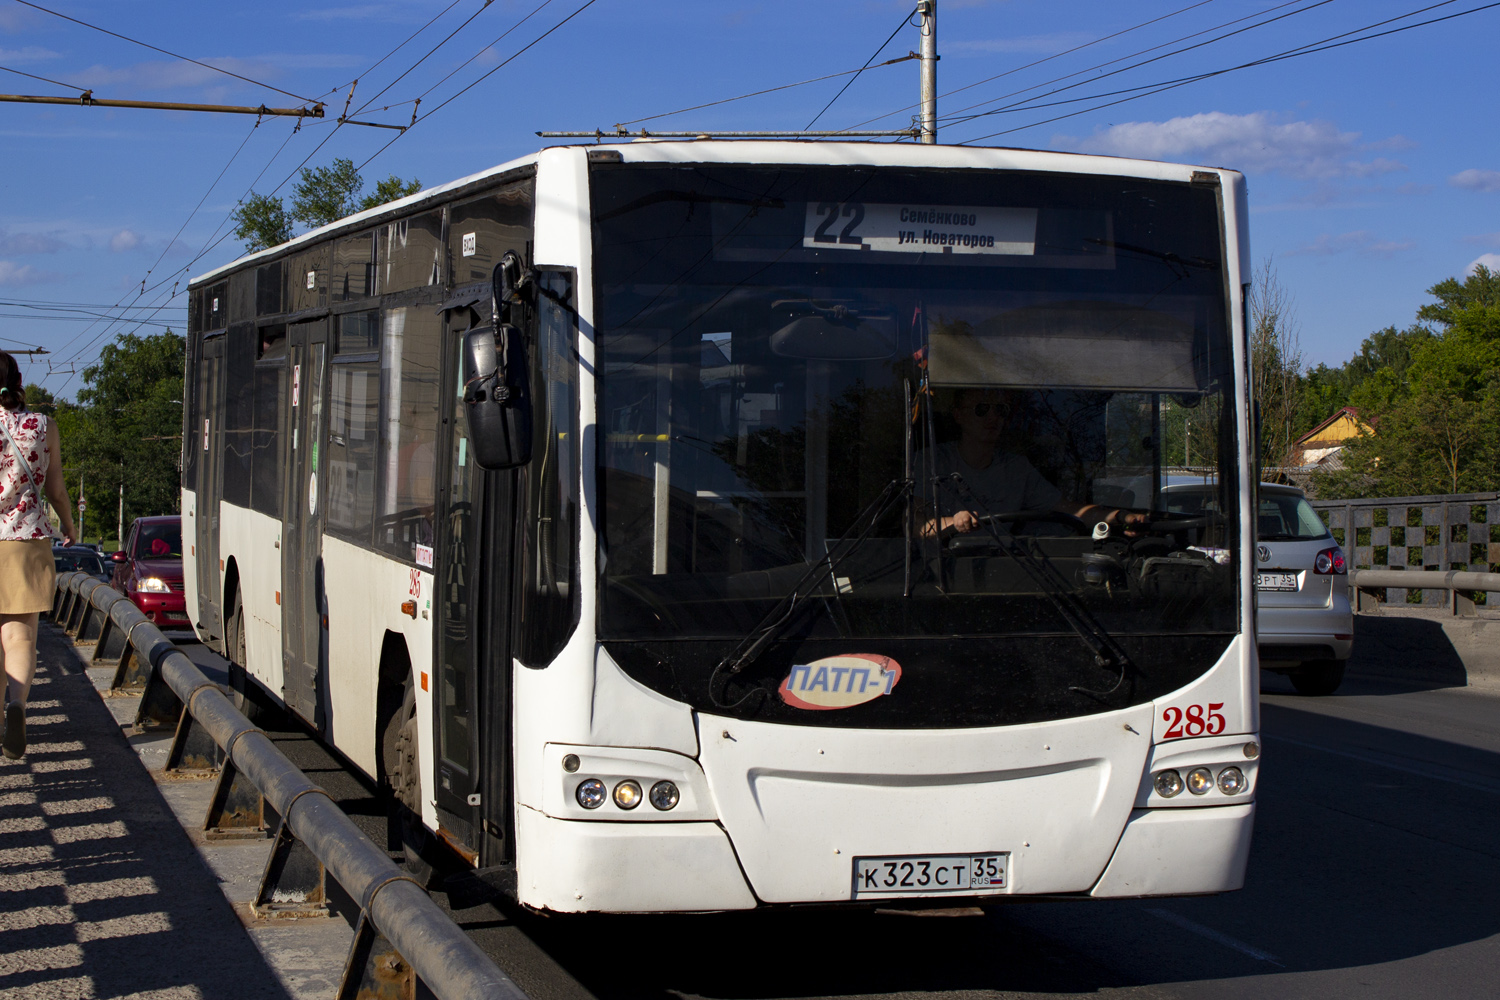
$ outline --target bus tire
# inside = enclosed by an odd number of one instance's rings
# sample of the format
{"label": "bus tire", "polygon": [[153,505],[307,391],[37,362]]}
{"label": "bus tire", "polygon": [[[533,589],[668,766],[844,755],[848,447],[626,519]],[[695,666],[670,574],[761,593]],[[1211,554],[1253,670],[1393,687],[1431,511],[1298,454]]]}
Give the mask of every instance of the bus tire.
{"label": "bus tire", "polygon": [[258,689],[250,678],[244,665],[247,659],[243,604],[236,594],[231,612],[226,623],[225,649],[226,653],[228,682],[231,689],[231,700],[234,706],[245,718],[253,723],[262,722],[267,713],[261,699],[257,698]]}
{"label": "bus tire", "polygon": [[387,778],[395,799],[416,815],[421,815],[421,790],[415,693],[412,685],[408,683],[405,688],[400,709],[389,725],[394,729]]}
{"label": "bus tire", "polygon": [[1345,674],[1346,660],[1328,659],[1303,662],[1299,667],[1289,672],[1289,678],[1298,694],[1306,696],[1325,696],[1333,694],[1341,684]]}
{"label": "bus tire", "polygon": [[402,867],[426,888],[434,880],[436,845],[422,820],[420,762],[415,690],[409,676],[404,686],[400,707],[387,722],[382,738],[384,783],[388,796],[388,826],[394,847],[398,847],[402,856]]}
{"label": "bus tire", "polygon": [[263,727],[281,724],[280,708],[261,686],[250,677],[245,666],[247,660],[244,612],[240,598],[236,595],[231,613],[226,622],[225,648],[228,654],[227,675],[232,705],[249,721]]}

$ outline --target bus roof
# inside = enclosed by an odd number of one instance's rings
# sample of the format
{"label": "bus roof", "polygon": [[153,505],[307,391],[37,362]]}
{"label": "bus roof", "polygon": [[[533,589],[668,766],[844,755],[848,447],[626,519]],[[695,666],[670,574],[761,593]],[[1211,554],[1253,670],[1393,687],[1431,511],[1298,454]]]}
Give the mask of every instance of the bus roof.
{"label": "bus roof", "polygon": [[252,262],[272,259],[346,231],[358,230],[378,219],[397,216],[446,199],[452,192],[481,185],[484,180],[531,167],[549,150],[583,148],[595,157],[606,157],[614,162],[676,164],[709,163],[736,164],[780,164],[981,170],[1007,170],[1088,174],[1186,182],[1202,171],[1222,175],[1224,183],[1243,189],[1243,175],[1231,169],[1111,156],[1023,149],[882,142],[839,142],[800,140],[673,140],[557,145],[344,218],[273,247],[241,257],[190,280],[189,288],[200,286]]}

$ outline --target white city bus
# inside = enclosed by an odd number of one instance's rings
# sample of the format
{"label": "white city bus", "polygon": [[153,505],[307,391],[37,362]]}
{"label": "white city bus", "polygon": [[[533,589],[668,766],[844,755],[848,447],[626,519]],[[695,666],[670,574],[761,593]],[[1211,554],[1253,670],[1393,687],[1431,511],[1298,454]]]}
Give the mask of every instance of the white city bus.
{"label": "white city bus", "polygon": [[[246,705],[282,704],[391,792],[413,827],[473,866],[511,873],[523,904],[548,911],[713,911],[780,904],[1207,893],[1241,886],[1253,823],[1258,736],[1244,290],[1248,245],[1244,178],[1234,171],[1103,157],[905,144],[693,141],[557,147],[371,210],[204,275],[192,283],[184,467],[188,605],[201,636],[232,659],[231,682]],[[1209,498],[1192,518],[1168,511],[1160,492],[1188,434]],[[936,517],[962,513],[968,531],[940,530]]]}

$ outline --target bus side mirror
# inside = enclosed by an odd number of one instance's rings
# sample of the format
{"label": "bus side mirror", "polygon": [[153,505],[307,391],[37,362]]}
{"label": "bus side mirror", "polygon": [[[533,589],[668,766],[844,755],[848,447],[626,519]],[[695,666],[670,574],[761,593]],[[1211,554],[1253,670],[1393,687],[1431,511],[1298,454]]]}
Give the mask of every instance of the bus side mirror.
{"label": "bus side mirror", "polygon": [[532,407],[529,383],[529,371],[522,333],[510,324],[501,324],[496,328],[485,328],[471,331],[465,335],[463,358],[464,401],[471,448],[476,465],[483,469],[498,470],[517,468],[530,463],[532,448]]}

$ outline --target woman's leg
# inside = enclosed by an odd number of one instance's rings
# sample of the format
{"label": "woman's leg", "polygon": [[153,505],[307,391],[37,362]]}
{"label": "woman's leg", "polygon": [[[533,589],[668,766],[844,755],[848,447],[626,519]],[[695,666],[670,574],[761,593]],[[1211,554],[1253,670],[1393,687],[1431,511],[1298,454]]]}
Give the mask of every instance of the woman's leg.
{"label": "woman's leg", "polygon": [[17,615],[13,614],[0,615],[0,647],[3,651],[3,662],[7,683],[6,700],[11,704],[25,705],[35,672],[38,613]]}

